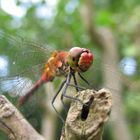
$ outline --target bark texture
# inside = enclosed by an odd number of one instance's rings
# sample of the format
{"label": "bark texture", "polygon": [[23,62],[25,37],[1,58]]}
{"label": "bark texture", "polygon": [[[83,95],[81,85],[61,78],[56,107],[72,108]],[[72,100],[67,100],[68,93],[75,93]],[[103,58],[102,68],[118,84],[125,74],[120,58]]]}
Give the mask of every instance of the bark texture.
{"label": "bark texture", "polygon": [[7,100],[5,96],[0,96],[0,130],[4,131],[9,137],[10,140],[45,140],[41,135],[36,132],[33,128],[25,119],[13,105]]}
{"label": "bark texture", "polygon": [[105,124],[109,118],[109,115],[111,111],[112,103],[112,96],[109,90],[103,89],[102,89],[98,91],[88,90],[86,90],[82,91],[76,95],[76,98],[80,99],[84,104],[83,105],[77,101],[73,101],[69,110],[65,124],[64,128],[62,132],[62,135],[60,140],[102,140],[102,136],[103,130]]}

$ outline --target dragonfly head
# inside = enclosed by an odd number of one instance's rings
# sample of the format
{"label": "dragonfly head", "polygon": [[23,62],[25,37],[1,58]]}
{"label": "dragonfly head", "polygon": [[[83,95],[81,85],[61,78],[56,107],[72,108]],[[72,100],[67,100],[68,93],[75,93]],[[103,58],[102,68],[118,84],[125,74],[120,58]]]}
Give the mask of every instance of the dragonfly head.
{"label": "dragonfly head", "polygon": [[87,71],[92,64],[93,60],[93,55],[89,49],[77,47],[72,47],[74,48],[70,49],[69,54],[67,58],[67,62],[68,64],[74,71],[83,72]]}

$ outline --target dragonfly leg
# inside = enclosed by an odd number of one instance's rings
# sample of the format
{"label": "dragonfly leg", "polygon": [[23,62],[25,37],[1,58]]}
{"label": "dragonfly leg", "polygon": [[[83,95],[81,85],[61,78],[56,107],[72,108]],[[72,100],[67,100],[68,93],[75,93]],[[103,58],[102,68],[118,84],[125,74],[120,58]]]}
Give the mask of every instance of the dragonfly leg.
{"label": "dragonfly leg", "polygon": [[87,84],[90,86],[92,85],[81,75],[82,74],[78,72],[79,77]]}
{"label": "dragonfly leg", "polygon": [[72,74],[71,71],[70,71],[67,77],[66,84],[62,93],[61,98],[61,100],[64,107],[65,105],[63,101],[63,97],[68,98],[72,100],[74,100],[78,101],[82,104],[84,103],[80,100],[74,97],[66,95],[66,91],[69,85],[71,78]]}
{"label": "dragonfly leg", "polygon": [[60,87],[53,98],[51,102],[53,108],[58,116],[62,121],[64,124],[64,120],[57,110],[54,105],[54,102],[56,98],[62,89],[65,83],[66,83],[66,79],[65,81],[63,81]]}
{"label": "dragonfly leg", "polygon": [[76,90],[78,93],[79,89],[78,85],[75,75],[75,73],[72,73],[72,75],[73,77]]}

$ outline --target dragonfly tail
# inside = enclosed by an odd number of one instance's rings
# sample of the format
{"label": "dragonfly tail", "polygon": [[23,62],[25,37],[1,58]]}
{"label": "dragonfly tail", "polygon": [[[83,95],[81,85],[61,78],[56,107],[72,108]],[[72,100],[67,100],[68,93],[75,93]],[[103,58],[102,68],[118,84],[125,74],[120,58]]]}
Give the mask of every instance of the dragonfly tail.
{"label": "dragonfly tail", "polygon": [[24,104],[35,92],[44,82],[42,79],[39,79],[31,89],[27,92],[25,96],[21,96],[18,101],[18,107],[23,106],[21,105],[25,105]]}

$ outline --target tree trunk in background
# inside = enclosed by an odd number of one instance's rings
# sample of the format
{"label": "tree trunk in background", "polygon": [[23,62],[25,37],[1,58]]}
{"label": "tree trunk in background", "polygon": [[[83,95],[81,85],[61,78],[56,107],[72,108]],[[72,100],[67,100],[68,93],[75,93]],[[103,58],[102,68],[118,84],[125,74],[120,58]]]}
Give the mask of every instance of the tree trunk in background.
{"label": "tree trunk in background", "polygon": [[[83,23],[84,24],[87,31],[92,42],[100,47],[102,54],[102,66],[104,83],[105,87],[111,87],[112,89],[110,89],[113,95],[113,107],[114,107],[111,114],[112,114],[112,118],[114,135],[116,140],[131,140],[131,136],[129,132],[125,117],[124,113],[122,112],[121,108],[123,108],[123,104],[121,98],[121,94],[122,90],[121,83],[120,74],[117,67],[118,67],[118,59],[119,61],[117,50],[117,44],[115,39],[113,35],[111,30],[106,28],[107,29],[103,29],[97,30],[96,26],[94,25],[94,21],[92,20],[93,14],[93,12],[92,5],[93,7],[92,0],[86,0],[84,5],[81,8],[81,15]],[[106,64],[110,66],[110,71],[106,69],[105,70]],[[113,89],[117,89],[115,90],[113,90]],[[109,72],[112,71],[114,72]]]}
{"label": "tree trunk in background", "polygon": [[[114,137],[115,135],[116,140],[130,140],[132,139],[130,134],[128,128],[126,120],[124,113],[122,109],[123,107],[123,103],[121,99],[122,86],[120,74],[118,70],[118,55],[116,42],[111,31],[107,29],[103,30],[102,29],[102,33],[104,40],[104,48],[102,52],[102,66],[104,82],[105,87],[110,87],[113,89],[110,89],[114,95],[113,96],[113,100],[114,104],[112,112],[112,120],[114,132]],[[108,68],[112,71],[111,72],[107,69],[105,69],[106,65],[110,67]]]}
{"label": "tree trunk in background", "polygon": [[[45,87],[47,95],[47,98],[48,99],[44,100],[44,105],[46,110],[43,117],[42,122],[42,132],[43,138],[44,136],[46,140],[54,140],[56,135],[56,124],[59,124],[57,123],[58,117],[56,113],[51,105],[51,101],[53,97],[56,92],[54,89],[53,83],[47,83]],[[59,98],[59,94],[55,101],[55,107],[57,108],[58,112],[61,112],[62,108],[62,104]]]}

